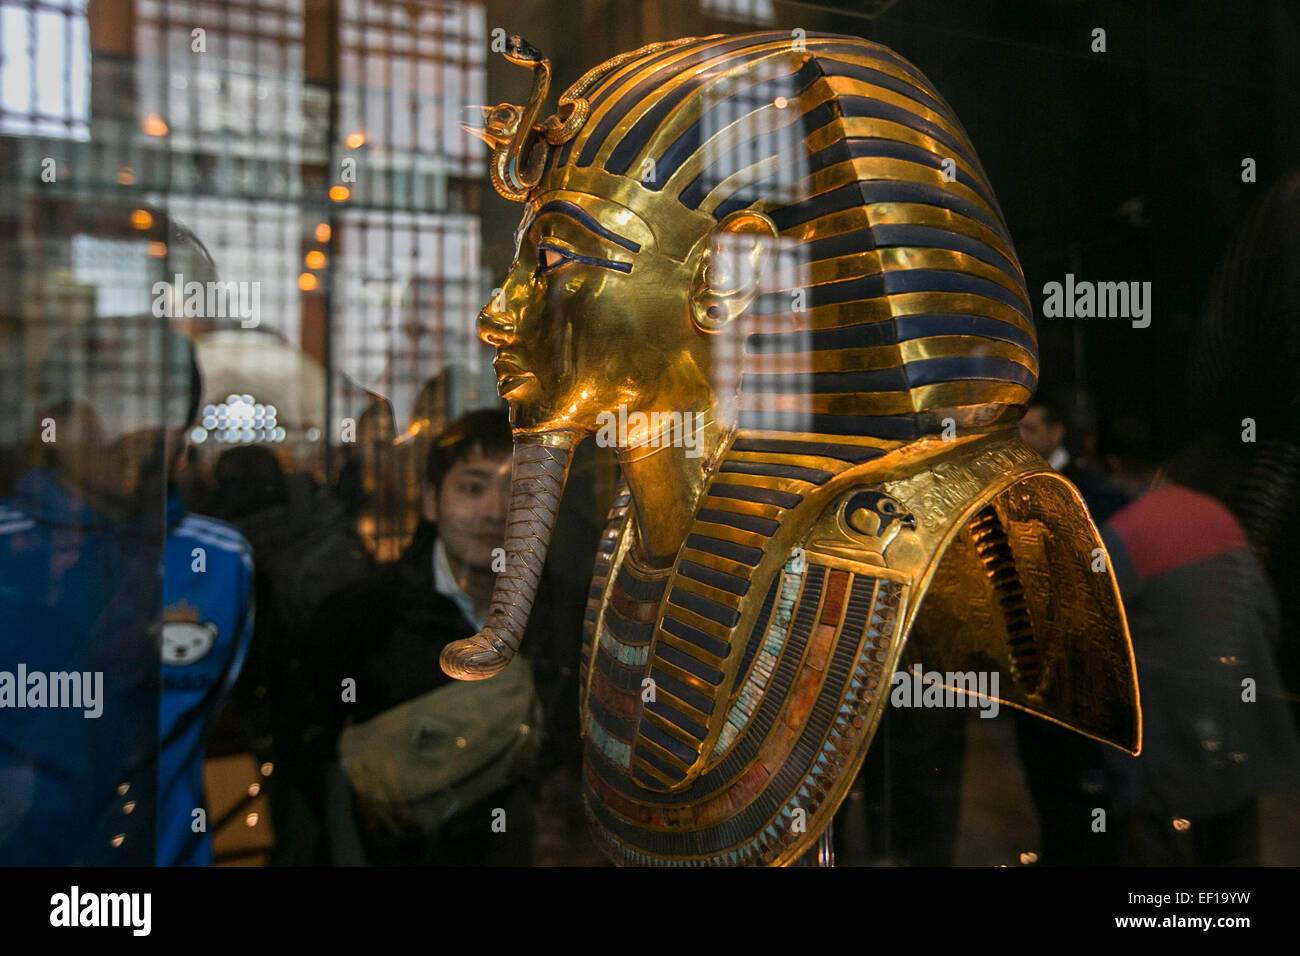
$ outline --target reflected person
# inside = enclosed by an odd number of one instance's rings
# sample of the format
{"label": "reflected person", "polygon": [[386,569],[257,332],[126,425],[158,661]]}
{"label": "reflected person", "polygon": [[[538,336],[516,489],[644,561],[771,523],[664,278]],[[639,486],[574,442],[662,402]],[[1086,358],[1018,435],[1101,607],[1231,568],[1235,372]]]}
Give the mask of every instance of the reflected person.
{"label": "reflected person", "polygon": [[463,415],[433,442],[421,491],[422,519],[414,539],[400,559],[325,601],[311,629],[317,652],[312,681],[321,701],[320,801],[335,863],[462,865],[529,862],[531,813],[517,774],[538,728],[537,701],[529,661],[522,661],[502,687],[472,687],[446,678],[436,664],[445,643],[472,635],[486,617],[502,549],[511,473],[511,435],[505,411],[485,410]]}

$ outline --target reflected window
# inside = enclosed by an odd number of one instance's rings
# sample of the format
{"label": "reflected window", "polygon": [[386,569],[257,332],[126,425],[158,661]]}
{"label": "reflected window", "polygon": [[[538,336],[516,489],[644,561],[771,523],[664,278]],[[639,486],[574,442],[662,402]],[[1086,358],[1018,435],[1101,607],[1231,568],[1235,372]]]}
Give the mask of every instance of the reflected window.
{"label": "reflected window", "polygon": [[151,268],[149,256],[149,242],[142,240],[113,239],[84,234],[71,237],[72,279],[79,285],[92,288],[95,299],[94,315],[99,316],[141,315],[150,312],[151,301],[149,291],[156,269]]}
{"label": "reflected window", "polygon": [[33,2],[0,1],[0,134],[46,136],[85,141],[89,139],[89,75],[90,49],[85,0],[37,0]]}
{"label": "reflected window", "polygon": [[426,380],[448,366],[473,367],[485,364],[474,321],[484,296],[478,268],[480,254],[479,220],[475,216],[353,210],[346,210],[340,221],[341,252],[340,299],[337,303],[335,360],[347,377],[392,401],[397,428],[406,429],[417,391]]}
{"label": "reflected window", "polygon": [[[464,105],[486,103],[487,30],[484,7],[477,3],[456,2],[425,6],[381,0],[342,0],[340,7],[340,66],[339,121],[345,136],[345,154],[366,162],[371,171],[394,170],[403,174],[390,199],[401,195],[402,205],[445,206],[445,176],[482,177],[487,165],[481,142],[463,132],[459,125]],[[369,188],[383,188],[376,181]]]}
{"label": "reflected window", "polygon": [[[236,0],[220,7],[203,4],[197,11],[190,0],[139,0],[136,35],[139,107],[145,133],[169,136],[171,149],[214,151],[235,159],[256,158],[295,162],[320,160],[327,135],[328,95],[305,88],[303,82],[303,48],[304,18],[301,0]],[[229,187],[252,189],[257,180],[252,168],[228,164]],[[271,183],[279,191],[289,187],[288,183]]]}

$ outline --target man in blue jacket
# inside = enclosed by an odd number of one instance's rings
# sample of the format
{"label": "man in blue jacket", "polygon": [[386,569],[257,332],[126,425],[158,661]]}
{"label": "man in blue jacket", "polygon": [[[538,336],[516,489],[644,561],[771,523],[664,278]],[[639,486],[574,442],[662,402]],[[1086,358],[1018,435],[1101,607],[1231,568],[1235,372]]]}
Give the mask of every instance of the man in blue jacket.
{"label": "man in blue jacket", "polygon": [[39,405],[33,466],[21,475],[8,498],[0,500],[0,704],[0,865],[137,865],[203,862],[210,858],[202,798],[202,739],[247,646],[251,555],[234,530],[203,519],[185,519],[177,497],[167,497],[168,478],[198,406],[199,379],[190,341],[148,319],[117,318],[74,328],[51,350],[35,386]]}

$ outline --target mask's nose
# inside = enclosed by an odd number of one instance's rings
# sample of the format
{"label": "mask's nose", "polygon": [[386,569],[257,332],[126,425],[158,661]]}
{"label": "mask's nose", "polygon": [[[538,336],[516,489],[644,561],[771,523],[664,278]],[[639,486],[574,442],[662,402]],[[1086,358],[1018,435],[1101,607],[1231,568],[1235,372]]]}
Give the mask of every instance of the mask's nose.
{"label": "mask's nose", "polygon": [[498,307],[501,295],[493,298],[480,312],[477,319],[477,330],[480,338],[489,345],[495,348],[503,347],[514,340],[516,333],[516,325],[510,313]]}

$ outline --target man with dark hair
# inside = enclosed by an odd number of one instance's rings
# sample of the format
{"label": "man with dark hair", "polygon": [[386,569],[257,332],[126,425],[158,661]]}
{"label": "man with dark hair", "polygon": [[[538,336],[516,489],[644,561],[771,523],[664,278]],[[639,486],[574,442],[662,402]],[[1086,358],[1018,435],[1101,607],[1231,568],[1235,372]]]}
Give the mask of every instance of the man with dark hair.
{"label": "man with dark hair", "polygon": [[1061,403],[1050,397],[1035,396],[1018,424],[1022,439],[1051,465],[1056,471],[1062,471],[1070,464],[1071,456],[1065,445],[1067,427],[1065,410]]}
{"label": "man with dark hair", "polygon": [[469,619],[479,626],[486,617],[495,579],[494,552],[499,556],[505,536],[505,518],[509,495],[512,440],[507,413],[496,410],[479,410],[468,413],[448,426],[429,451],[425,482],[421,490],[421,514],[426,530],[436,526],[438,534],[433,547],[436,588],[457,603]]}
{"label": "man with dark hair", "polygon": [[507,411],[495,409],[481,409],[468,412],[448,425],[434,441],[430,448],[425,470],[428,483],[424,490],[429,491],[439,489],[448,473],[456,464],[476,450],[494,458],[504,453],[508,455],[513,449],[511,433]]}
{"label": "man with dark hair", "polygon": [[522,661],[502,686],[460,684],[444,676],[437,662],[445,643],[472,635],[487,616],[496,570],[500,569],[511,474],[511,431],[504,409],[466,413],[432,443],[421,493],[421,523],[402,558],[327,599],[312,622],[311,682],[319,707],[319,808],[330,836],[333,863],[468,865],[487,863],[526,864],[531,860],[531,808],[519,778],[540,734],[540,714],[529,661]]}
{"label": "man with dark hair", "polygon": [[1095,523],[1099,526],[1112,514],[1126,503],[1127,499],[1120,489],[1096,468],[1093,463],[1074,456],[1067,445],[1070,425],[1069,407],[1061,397],[1050,394],[1035,395],[1018,424],[1021,438],[1055,469],[1071,481],[1079,490]]}

